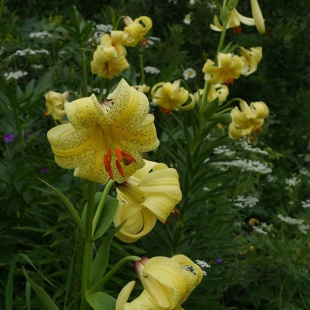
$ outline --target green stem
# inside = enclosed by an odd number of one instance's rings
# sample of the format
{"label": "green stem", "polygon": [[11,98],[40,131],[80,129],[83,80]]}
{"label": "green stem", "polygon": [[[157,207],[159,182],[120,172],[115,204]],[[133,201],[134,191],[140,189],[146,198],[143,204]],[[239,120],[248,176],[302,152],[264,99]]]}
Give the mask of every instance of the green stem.
{"label": "green stem", "polygon": [[104,207],[107,196],[111,188],[115,182],[115,180],[109,180],[109,181],[106,185],[103,192],[97,209],[93,220],[92,235],[93,236],[99,220],[103,209]]}
{"label": "green stem", "polygon": [[89,310],[89,305],[86,299],[86,293],[88,289],[89,283],[89,273],[92,260],[92,227],[94,211],[94,207],[96,187],[96,183],[92,182],[89,182],[88,194],[87,213],[86,217],[85,238],[84,248],[83,263],[82,270],[81,293],[81,310]]}
{"label": "green stem", "polygon": [[113,267],[98,283],[89,290],[89,294],[92,294],[99,290],[117,271],[121,266],[128,262],[134,262],[142,259],[140,258],[142,257],[134,256],[128,256],[123,258],[115,265]]}
{"label": "green stem", "polygon": [[87,72],[87,68],[86,57],[85,52],[83,48],[80,48],[82,61],[82,66],[83,82],[84,92],[83,90],[83,95],[86,96],[88,95],[88,85]]}
{"label": "green stem", "polygon": [[100,91],[98,100],[100,104],[101,103],[103,98],[103,94],[105,82],[105,80],[103,77],[100,82]]}
{"label": "green stem", "polygon": [[141,47],[139,54],[140,65],[141,75],[141,83],[140,83],[141,85],[145,84],[144,66],[143,61],[143,47]]}

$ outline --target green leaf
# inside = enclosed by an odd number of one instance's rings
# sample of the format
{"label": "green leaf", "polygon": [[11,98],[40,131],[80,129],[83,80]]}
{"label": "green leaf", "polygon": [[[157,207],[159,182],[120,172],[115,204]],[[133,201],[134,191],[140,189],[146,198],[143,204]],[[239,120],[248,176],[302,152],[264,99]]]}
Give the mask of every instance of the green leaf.
{"label": "green leaf", "polygon": [[78,224],[79,228],[84,235],[85,233],[85,228],[81,220],[81,219],[76,210],[69,200],[58,190],[45,181],[39,178],[39,180],[40,180],[52,189],[57,196],[62,200],[65,205],[69,210],[77,224]]}
{"label": "green leaf", "polygon": [[203,108],[202,115],[206,118],[212,116],[217,110],[219,106],[219,101],[218,97],[213,100],[214,101],[208,102],[204,110]]}
{"label": "green leaf", "polygon": [[55,287],[55,285],[51,282],[38,270],[29,257],[25,254],[20,254],[20,256],[26,260],[38,273],[39,275],[40,273],[40,277],[41,275],[43,279],[48,282],[51,286]]}
{"label": "green leaf", "polygon": [[118,201],[116,198],[109,196],[108,195],[102,212],[97,225],[93,238],[95,240],[101,237],[108,230],[112,223],[118,207]]}
{"label": "green leaf", "polygon": [[109,254],[109,250],[111,241],[116,233],[121,229],[125,222],[122,223],[122,224],[110,231],[103,241],[91,266],[89,278],[89,284],[90,288],[97,284],[98,283],[104,275],[107,267],[108,266]]}
{"label": "green leaf", "polygon": [[40,299],[43,305],[49,310],[59,310],[59,309],[54,302],[44,290],[34,282],[31,280],[23,266],[23,272],[27,280],[31,285]]}
{"label": "green leaf", "polygon": [[89,304],[96,310],[115,310],[116,303],[116,299],[113,297],[103,292],[97,292],[93,294],[86,294],[86,299]]}
{"label": "green leaf", "polygon": [[49,69],[49,71],[42,76],[39,81],[39,82],[35,88],[34,93],[34,97],[39,96],[40,96],[44,93],[53,85],[54,79],[54,73],[55,69]]}
{"label": "green leaf", "polygon": [[17,261],[19,257],[17,254],[11,263],[9,273],[6,285],[6,292],[5,297],[6,295],[5,304],[5,309],[8,310],[12,310],[13,304],[13,290],[14,276],[15,266]]}

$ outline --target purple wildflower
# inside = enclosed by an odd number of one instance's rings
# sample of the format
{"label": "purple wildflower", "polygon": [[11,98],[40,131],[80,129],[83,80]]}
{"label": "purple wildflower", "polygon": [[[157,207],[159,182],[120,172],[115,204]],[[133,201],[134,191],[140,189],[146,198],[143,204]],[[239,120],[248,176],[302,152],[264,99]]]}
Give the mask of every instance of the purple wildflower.
{"label": "purple wildflower", "polygon": [[219,264],[220,264],[224,261],[223,260],[219,258],[215,260],[217,261],[216,262]]}
{"label": "purple wildflower", "polygon": [[48,173],[49,171],[46,167],[42,166],[38,168],[40,169],[39,170],[41,174]]}
{"label": "purple wildflower", "polygon": [[15,135],[11,133],[6,133],[8,134],[4,134],[3,137],[4,142],[7,143],[13,142],[15,138]]}

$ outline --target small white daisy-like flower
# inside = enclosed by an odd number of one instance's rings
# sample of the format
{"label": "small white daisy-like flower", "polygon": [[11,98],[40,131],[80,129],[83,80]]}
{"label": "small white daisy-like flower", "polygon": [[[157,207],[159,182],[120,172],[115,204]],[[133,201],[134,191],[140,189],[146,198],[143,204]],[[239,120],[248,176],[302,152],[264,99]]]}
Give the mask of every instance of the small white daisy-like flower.
{"label": "small white daisy-like flower", "polygon": [[191,15],[190,14],[186,14],[184,18],[183,22],[188,25],[191,23]]}
{"label": "small white daisy-like flower", "polygon": [[191,79],[195,77],[196,75],[196,71],[191,68],[187,68],[187,69],[183,71],[183,75],[185,80],[188,80],[189,78]]}

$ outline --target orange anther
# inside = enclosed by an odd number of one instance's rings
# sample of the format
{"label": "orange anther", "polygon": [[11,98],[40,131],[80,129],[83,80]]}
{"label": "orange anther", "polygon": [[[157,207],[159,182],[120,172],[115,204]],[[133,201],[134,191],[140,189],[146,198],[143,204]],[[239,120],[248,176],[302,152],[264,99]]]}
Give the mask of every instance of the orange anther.
{"label": "orange anther", "polygon": [[136,159],[128,153],[124,151],[121,151],[122,159],[121,159],[122,161],[126,166],[133,162],[136,162]]}
{"label": "orange anther", "polygon": [[116,154],[119,161],[122,161],[122,153],[120,149],[116,148],[114,149]]}
{"label": "orange anther", "polygon": [[123,177],[125,177],[125,173],[122,168],[120,163],[117,159],[116,161],[116,166],[118,170],[122,176]]}

